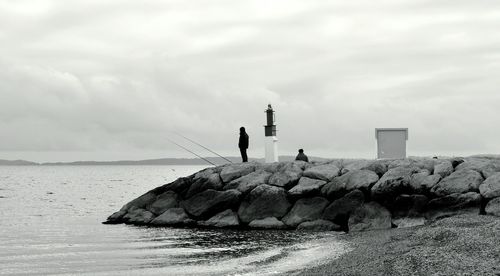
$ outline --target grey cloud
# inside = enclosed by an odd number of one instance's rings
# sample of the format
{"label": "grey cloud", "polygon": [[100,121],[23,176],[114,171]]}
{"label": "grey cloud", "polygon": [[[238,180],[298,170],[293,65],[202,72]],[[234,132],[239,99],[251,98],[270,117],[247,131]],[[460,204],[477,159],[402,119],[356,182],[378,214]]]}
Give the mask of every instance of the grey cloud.
{"label": "grey cloud", "polygon": [[250,131],[252,147],[250,154],[262,156],[264,109],[270,101],[277,110],[281,154],[294,154],[297,148],[304,147],[310,154],[328,157],[371,157],[375,155],[373,128],[378,127],[410,127],[409,154],[463,154],[500,151],[496,142],[500,134],[493,126],[500,113],[497,108],[500,65],[497,30],[500,4],[492,2],[448,1],[359,1],[355,2],[329,1],[281,1],[265,3],[250,1],[189,2],[183,1],[72,1],[63,2],[40,1],[34,6],[10,7],[17,1],[4,2],[0,12],[0,44],[8,54],[0,57],[0,152],[6,158],[31,151],[52,152],[56,158],[64,151],[78,159],[77,151],[88,157],[88,152],[95,152],[96,159],[104,159],[107,153],[131,152],[131,159],[147,156],[180,156],[185,154],[165,140],[178,131],[201,142],[222,153],[236,155],[235,144],[238,128],[243,124]]}

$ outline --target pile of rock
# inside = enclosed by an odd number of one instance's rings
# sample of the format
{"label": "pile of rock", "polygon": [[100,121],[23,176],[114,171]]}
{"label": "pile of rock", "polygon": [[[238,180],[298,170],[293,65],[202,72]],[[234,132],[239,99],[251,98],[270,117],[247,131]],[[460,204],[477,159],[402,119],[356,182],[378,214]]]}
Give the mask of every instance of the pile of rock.
{"label": "pile of rock", "polygon": [[398,226],[413,225],[415,220],[422,224],[427,219],[452,215],[465,209],[476,208],[478,212],[500,216],[500,160],[492,158],[473,157],[444,159],[415,158],[400,160],[333,160],[321,163],[283,162],[269,164],[251,163],[233,164],[208,168],[188,177],[180,178],[175,181],[152,190],[123,206],[121,210],[111,215],[105,223],[125,223],[138,225],[251,228],[272,229],[329,230],[360,231],[370,229],[385,229]]}

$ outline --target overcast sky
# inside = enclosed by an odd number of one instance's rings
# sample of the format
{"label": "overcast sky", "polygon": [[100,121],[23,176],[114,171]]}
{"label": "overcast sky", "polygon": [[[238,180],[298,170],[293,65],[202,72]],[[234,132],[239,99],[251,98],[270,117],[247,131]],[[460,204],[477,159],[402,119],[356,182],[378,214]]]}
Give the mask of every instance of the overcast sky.
{"label": "overcast sky", "polygon": [[466,155],[478,153],[500,153],[500,1],[429,0],[287,1],[204,0],[194,1],[10,0],[0,0],[0,159],[24,159],[43,161],[138,159],[192,156],[167,141],[169,137],[207,157],[211,154],[186,143],[172,132],[179,132],[225,155],[238,156],[238,128],[245,125],[250,136],[249,157],[263,157],[265,109],[270,102],[276,110],[280,155],[295,155],[298,148],[304,148],[307,154],[325,157],[376,157],[374,127],[409,127],[408,155]]}

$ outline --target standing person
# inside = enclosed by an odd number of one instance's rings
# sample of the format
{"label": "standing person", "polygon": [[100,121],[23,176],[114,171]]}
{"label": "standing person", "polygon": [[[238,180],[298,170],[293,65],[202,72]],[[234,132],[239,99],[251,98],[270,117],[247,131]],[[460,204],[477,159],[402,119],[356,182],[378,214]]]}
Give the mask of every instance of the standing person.
{"label": "standing person", "polygon": [[239,147],[242,159],[242,162],[248,162],[247,151],[249,144],[249,137],[247,133],[246,132],[244,127],[240,127],[240,133],[238,147]]}
{"label": "standing person", "polygon": [[302,161],[309,162],[307,155],[304,154],[304,150],[303,149],[299,149],[298,152],[299,152],[295,159],[297,161]]}

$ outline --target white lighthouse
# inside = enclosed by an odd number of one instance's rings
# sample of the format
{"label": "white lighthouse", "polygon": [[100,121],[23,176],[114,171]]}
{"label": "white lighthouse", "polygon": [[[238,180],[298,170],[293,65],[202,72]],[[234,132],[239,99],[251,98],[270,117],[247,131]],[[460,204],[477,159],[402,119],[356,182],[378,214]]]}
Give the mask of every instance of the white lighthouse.
{"label": "white lighthouse", "polygon": [[265,162],[267,163],[278,162],[278,146],[277,144],[278,140],[276,135],[275,115],[270,103],[265,111],[267,119],[267,125],[263,126],[265,127]]}

